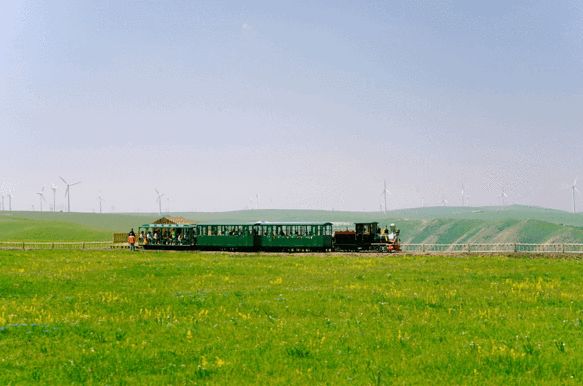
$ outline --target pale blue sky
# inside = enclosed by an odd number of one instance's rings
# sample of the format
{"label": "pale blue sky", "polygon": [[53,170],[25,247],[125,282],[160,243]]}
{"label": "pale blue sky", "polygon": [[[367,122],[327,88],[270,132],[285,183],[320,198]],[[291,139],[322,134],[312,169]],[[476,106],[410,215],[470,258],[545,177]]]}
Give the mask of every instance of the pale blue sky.
{"label": "pale blue sky", "polygon": [[38,209],[38,190],[57,183],[57,210],[64,207],[64,188],[57,176],[84,181],[72,191],[72,210],[91,211],[97,209],[97,196],[102,193],[107,211],[156,211],[154,187],[171,199],[163,204],[171,210],[227,210],[254,207],[257,193],[262,208],[311,208],[357,210],[379,210],[384,178],[391,189],[390,209],[438,204],[444,199],[458,206],[463,183],[471,205],[497,205],[503,187],[508,195],[507,202],[571,209],[568,185],[583,172],[583,5],[575,1],[308,1],[302,2],[240,1],[6,1],[0,14],[0,184],[14,188],[14,209]]}

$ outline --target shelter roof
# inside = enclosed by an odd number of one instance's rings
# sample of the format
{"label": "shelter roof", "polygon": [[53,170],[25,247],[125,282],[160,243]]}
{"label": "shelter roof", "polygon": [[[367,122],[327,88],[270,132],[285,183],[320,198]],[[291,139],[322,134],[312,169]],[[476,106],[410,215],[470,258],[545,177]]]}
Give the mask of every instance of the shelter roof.
{"label": "shelter roof", "polygon": [[153,224],[194,224],[195,222],[180,216],[165,216],[153,222]]}

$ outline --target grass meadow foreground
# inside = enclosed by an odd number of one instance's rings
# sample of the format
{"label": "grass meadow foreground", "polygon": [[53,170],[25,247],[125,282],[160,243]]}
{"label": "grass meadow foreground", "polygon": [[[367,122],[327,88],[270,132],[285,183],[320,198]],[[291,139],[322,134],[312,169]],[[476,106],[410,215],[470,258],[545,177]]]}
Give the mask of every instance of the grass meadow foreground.
{"label": "grass meadow foreground", "polygon": [[526,384],[583,383],[583,262],[575,260],[491,257],[287,255],[242,255],[199,253],[162,253],[30,251],[1,251],[0,258],[0,384],[126,383],[131,384],[349,384],[429,383],[436,384]]}

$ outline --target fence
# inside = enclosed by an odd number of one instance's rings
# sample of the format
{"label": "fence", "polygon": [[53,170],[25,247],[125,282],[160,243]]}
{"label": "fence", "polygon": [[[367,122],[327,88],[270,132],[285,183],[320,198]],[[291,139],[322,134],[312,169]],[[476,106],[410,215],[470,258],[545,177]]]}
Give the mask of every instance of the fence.
{"label": "fence", "polygon": [[0,242],[0,250],[52,250],[50,249],[59,250],[77,250],[81,249],[92,250],[112,249],[114,245],[111,241],[104,241],[102,242]]}
{"label": "fence", "polygon": [[556,254],[583,254],[583,244],[572,243],[550,244],[516,243],[476,243],[454,244],[421,244],[406,243],[401,244],[402,252],[411,253],[463,253],[467,254],[472,253],[543,253]]}
{"label": "fence", "polygon": [[[583,244],[577,243],[547,244],[515,243],[484,243],[428,244],[402,243],[401,248],[404,253],[421,253],[434,254],[443,253],[450,254],[509,253],[564,254],[583,254]],[[0,242],[0,250],[103,250],[115,248],[128,248],[128,243],[113,243],[110,241],[102,241],[100,242]]]}

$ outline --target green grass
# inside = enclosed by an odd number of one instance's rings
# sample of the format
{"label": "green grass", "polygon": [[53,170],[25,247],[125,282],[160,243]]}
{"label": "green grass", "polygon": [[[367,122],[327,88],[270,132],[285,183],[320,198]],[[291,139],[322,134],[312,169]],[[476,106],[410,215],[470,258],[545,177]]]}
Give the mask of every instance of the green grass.
{"label": "green grass", "polygon": [[103,241],[112,239],[112,231],[101,229],[85,225],[78,224],[64,220],[39,220],[16,216],[9,217],[5,216],[0,219],[0,241]]}
{"label": "green grass", "polygon": [[[348,212],[305,210],[253,210],[211,213],[172,213],[197,222],[253,222],[258,220],[275,221],[327,221],[351,223],[356,222],[377,221],[384,225],[395,221],[402,230],[401,235],[402,241],[408,243],[511,243],[583,243],[583,216],[555,210],[517,206],[473,208],[438,207],[392,211],[386,214],[377,212]],[[10,212],[0,212],[0,241],[98,241],[111,240],[113,232],[126,232],[131,228],[156,220],[160,216],[154,213],[128,214]]]}
{"label": "green grass", "polygon": [[0,251],[0,384],[65,384],[80,383],[173,384],[192,383],[217,384],[403,384],[422,383],[459,384],[582,384],[583,376],[583,295],[580,290],[583,263],[579,260],[490,257],[287,255],[188,253],[70,252],[55,251],[31,252]]}

